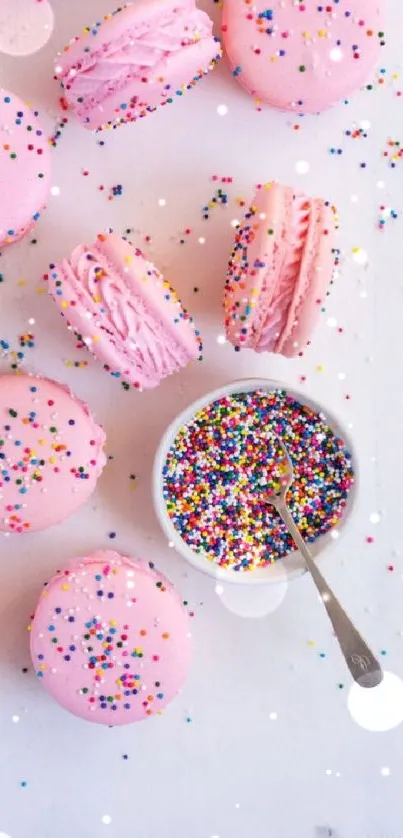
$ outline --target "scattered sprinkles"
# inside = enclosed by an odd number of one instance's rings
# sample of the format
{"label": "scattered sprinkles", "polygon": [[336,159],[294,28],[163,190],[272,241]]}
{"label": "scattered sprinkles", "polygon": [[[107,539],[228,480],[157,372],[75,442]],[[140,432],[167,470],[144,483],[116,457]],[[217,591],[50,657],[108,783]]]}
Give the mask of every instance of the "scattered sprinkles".
{"label": "scattered sprinkles", "polygon": [[382,153],[383,158],[387,161],[388,165],[391,169],[395,169],[399,163],[403,160],[403,147],[400,141],[393,138],[389,138],[384,149]]}
{"label": "scattered sprinkles", "polygon": [[229,198],[229,194],[220,186],[215,192],[210,200],[202,209],[202,218],[205,220],[209,220],[211,211],[218,206],[225,207],[228,205]]}
{"label": "scattered sprinkles", "polygon": [[399,217],[398,212],[394,209],[386,206],[382,204],[379,206],[378,211],[377,226],[380,231],[385,231],[386,227],[391,220],[396,221]]}
{"label": "scattered sprinkles", "polygon": [[112,200],[117,197],[121,196],[123,193],[123,187],[121,184],[117,184],[119,185],[112,186],[109,191],[109,196],[108,200]]}
{"label": "scattered sprinkles", "polygon": [[311,542],[337,524],[345,512],[347,496],[354,480],[350,455],[342,441],[335,436],[322,415],[317,414],[280,390],[267,393],[258,391],[222,398],[200,411],[178,434],[169,452],[163,471],[163,490],[168,513],[179,534],[191,548],[222,567],[242,572],[265,566],[285,556],[294,548],[292,540],[274,508],[268,502],[268,496],[276,482],[276,460],[273,456],[273,441],[277,436],[287,447],[293,463],[295,474],[287,499],[294,518],[305,539]]}
{"label": "scattered sprinkles", "polygon": [[16,371],[23,367],[27,359],[26,350],[34,349],[36,345],[34,334],[30,333],[26,335],[20,335],[18,339],[19,348],[14,348],[6,338],[0,338],[0,359],[6,362],[11,371]]}

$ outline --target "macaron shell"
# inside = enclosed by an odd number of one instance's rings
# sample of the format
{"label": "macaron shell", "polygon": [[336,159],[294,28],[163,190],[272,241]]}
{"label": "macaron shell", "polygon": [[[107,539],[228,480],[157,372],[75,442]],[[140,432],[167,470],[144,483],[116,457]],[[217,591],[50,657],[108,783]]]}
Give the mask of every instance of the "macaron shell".
{"label": "macaron shell", "polygon": [[260,225],[261,250],[260,263],[263,267],[261,274],[262,279],[259,297],[254,299],[256,303],[251,320],[253,336],[253,347],[256,352],[277,352],[278,336],[282,334],[283,326],[294,294],[296,274],[299,269],[304,232],[300,224],[300,200],[295,200],[292,188],[273,183],[270,190],[258,197],[255,203],[264,209],[258,213]]}
{"label": "macaron shell", "polygon": [[[145,304],[151,307],[156,316],[162,317],[167,330],[173,338],[178,339],[178,331],[180,335],[180,339],[192,359],[196,358],[200,351],[199,341],[195,338],[195,330],[193,322],[189,316],[181,316],[181,305],[175,292],[155,267],[145,256],[139,248],[135,248],[128,240],[114,234],[100,238],[100,246],[109,262],[114,266],[117,272],[123,273],[133,293],[139,293]],[[148,278],[151,272],[152,280]]]}
{"label": "macaron shell", "polygon": [[[292,197],[293,193],[291,188],[274,182],[266,184],[256,192],[250,207],[236,235],[239,250],[233,253],[228,271],[225,289],[224,301],[226,334],[231,343],[242,348],[256,348],[256,344],[277,289],[282,263],[281,245],[285,235],[287,219],[291,216]],[[240,245],[245,235],[246,250],[244,263]]]}
{"label": "macaron shell", "polygon": [[301,266],[292,302],[288,314],[287,323],[277,344],[276,351],[288,357],[293,357],[303,349],[309,340],[315,327],[334,272],[335,259],[334,250],[336,243],[335,220],[334,214],[330,206],[326,206],[320,199],[315,199],[311,202],[309,227],[307,234]]}
{"label": "macaron shell", "polygon": [[128,30],[135,35],[137,31],[142,32],[145,26],[157,25],[162,20],[172,18],[174,8],[185,13],[195,8],[194,0],[182,0],[170,2],[166,0],[137,0],[133,3],[123,4],[84,29],[79,35],[73,37],[70,41],[58,55],[56,61],[56,73],[60,76],[79,63],[89,61],[94,51],[101,51],[110,45],[111,41],[119,41]]}
{"label": "macaron shell", "polygon": [[96,358],[100,359],[111,373],[140,389],[154,387],[166,376],[185,366],[200,355],[201,343],[192,320],[183,308],[175,292],[151,262],[147,260],[139,249],[120,237],[112,234],[99,236],[93,246],[82,245],[75,249],[70,258],[51,270],[49,277],[49,290],[71,328],[81,337]]}
{"label": "macaron shell", "polygon": [[38,219],[46,203],[50,189],[51,173],[50,145],[39,121],[37,113],[33,111],[13,93],[0,88],[0,247],[16,242],[27,233]]}
{"label": "macaron shell", "polygon": [[65,571],[54,577],[44,590],[31,624],[31,656],[38,677],[45,688],[66,710],[88,721],[109,725],[121,725],[143,720],[162,711],[184,685],[191,661],[191,643],[188,617],[179,597],[166,579],[145,563],[110,551],[101,551],[89,557],[73,560]]}
{"label": "macaron shell", "polygon": [[62,385],[44,378],[24,375],[1,375],[0,380],[0,531],[22,533],[45,529],[65,519],[86,501],[95,488],[97,480],[106,462],[104,451],[105,434],[95,422],[85,404],[78,400]]}
{"label": "macaron shell", "polygon": [[[85,127],[91,130],[95,130],[134,121],[144,117],[158,108],[169,104],[189,90],[207,73],[213,68],[215,60],[220,57],[220,49],[219,44],[212,40],[205,40],[174,54],[160,63],[158,74],[164,81],[164,85],[158,80],[148,80],[146,84],[139,79],[130,80],[122,89],[110,94],[101,105],[88,110],[84,118],[79,117]],[[136,105],[131,104],[132,99],[137,99]]]}
{"label": "macaron shell", "polygon": [[256,99],[277,108],[305,113],[322,111],[351,94],[366,82],[379,58],[381,46],[384,42],[383,23],[385,3],[380,0],[342,0],[338,3],[315,3],[310,0],[273,0],[268,4],[263,0],[257,0],[252,4],[247,0],[224,0],[222,27],[226,51],[235,77]]}

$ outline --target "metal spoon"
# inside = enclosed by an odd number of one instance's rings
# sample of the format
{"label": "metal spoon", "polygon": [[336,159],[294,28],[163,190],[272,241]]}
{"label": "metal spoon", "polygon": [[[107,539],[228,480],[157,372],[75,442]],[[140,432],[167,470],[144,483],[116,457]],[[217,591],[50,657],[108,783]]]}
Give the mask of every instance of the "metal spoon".
{"label": "metal spoon", "polygon": [[331,622],[350,673],[359,686],[366,688],[373,688],[379,685],[383,679],[383,672],[380,665],[370,649],[359,633],[342,607],[317,567],[310,551],[295,523],[287,504],[286,495],[294,479],[293,465],[288,451],[282,440],[276,439],[276,443],[284,456],[284,468],[281,468],[281,478],[273,488],[273,493],[268,495],[268,501],[277,510],[304,559],[308,570],[316,586]]}

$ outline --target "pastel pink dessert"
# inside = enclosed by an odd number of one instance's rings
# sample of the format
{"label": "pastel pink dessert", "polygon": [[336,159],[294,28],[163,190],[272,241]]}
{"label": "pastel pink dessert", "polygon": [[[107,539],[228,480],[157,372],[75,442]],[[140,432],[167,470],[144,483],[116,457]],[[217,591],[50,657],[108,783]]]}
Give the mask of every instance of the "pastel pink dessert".
{"label": "pastel pink dessert", "polygon": [[117,126],[126,122],[133,122],[155,110],[158,106],[168,104],[188,90],[212,68],[221,56],[220,42],[212,35],[212,22],[206,13],[196,8],[194,0],[139,0],[135,3],[124,5],[86,29],[79,37],[74,38],[57,59],[55,72],[63,87],[66,102],[85,127],[92,129]]}
{"label": "pastel pink dessert", "polygon": [[31,230],[45,206],[50,191],[50,148],[48,140],[40,124],[37,111],[33,111],[13,93],[0,88],[0,248],[19,240]]}
{"label": "pastel pink dessert", "polygon": [[335,234],[335,209],[321,199],[313,199],[277,183],[269,183],[258,190],[243,222],[238,229],[226,279],[224,303],[226,336],[236,349],[251,348],[258,352],[271,352],[290,357],[300,354],[310,339],[332,279],[337,256]]}
{"label": "pastel pink dessert", "polygon": [[48,288],[70,327],[112,375],[139,389],[155,387],[167,376],[177,371],[200,356],[202,345],[192,319],[182,306],[175,292],[151,262],[147,261],[142,252],[126,240],[116,235],[98,235],[94,245],[81,245],[74,250],[70,258],[51,268]]}
{"label": "pastel pink dessert", "polygon": [[341,0],[321,3],[309,0],[255,0],[224,0],[222,28],[226,50],[233,73],[239,83],[257,100],[283,110],[297,111],[298,113],[319,112],[347,97],[367,82],[379,58],[381,48],[384,44],[384,20],[385,0]]}
{"label": "pastel pink dessert", "polygon": [[74,397],[68,389],[59,383],[38,376],[18,375],[1,375],[0,380],[0,531],[22,533],[46,529],[68,517],[87,500],[94,490],[106,461],[104,451],[105,435],[100,426],[96,424],[86,405]]}
{"label": "pastel pink dessert", "polygon": [[38,677],[49,694],[68,711],[88,721],[108,725],[122,725],[143,720],[162,711],[181,689],[186,679],[191,660],[191,643],[188,617],[180,598],[166,578],[153,569],[153,565],[109,551],[99,551],[89,557],[74,559],[64,571],[57,573],[44,590],[31,624],[31,657]]}

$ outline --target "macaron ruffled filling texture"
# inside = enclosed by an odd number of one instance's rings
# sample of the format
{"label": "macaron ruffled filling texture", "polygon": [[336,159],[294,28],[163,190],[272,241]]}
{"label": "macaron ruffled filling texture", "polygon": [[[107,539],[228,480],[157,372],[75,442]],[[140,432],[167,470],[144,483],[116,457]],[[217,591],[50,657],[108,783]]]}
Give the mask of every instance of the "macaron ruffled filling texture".
{"label": "macaron ruffled filling texture", "polygon": [[[158,385],[163,378],[179,370],[198,357],[200,347],[195,332],[193,345],[184,340],[179,330],[186,320],[190,320],[170,286],[152,264],[144,260],[144,284],[159,283],[165,292],[164,305],[160,310],[145,289],[142,293],[141,281],[134,284],[125,270],[121,271],[109,261],[101,243],[91,246],[81,245],[74,250],[70,258],[63,260],[51,277],[52,293],[75,332],[81,329],[79,336],[112,373],[129,380],[134,386],[150,388]],[[167,305],[176,309],[174,318],[170,317],[168,323],[164,320],[163,311]],[[134,255],[143,260],[141,251],[134,249]],[[58,296],[63,298],[59,303]]]}
{"label": "macaron ruffled filling texture", "polygon": [[319,312],[319,306],[331,281],[336,251],[332,249],[335,224],[334,210],[321,199],[310,199],[302,193],[294,193],[291,188],[268,184],[267,198],[263,192],[256,195],[237,234],[226,278],[224,301],[226,335],[236,349],[251,348],[258,352],[275,352],[292,358],[304,348],[309,340]]}
{"label": "macaron ruffled filling texture", "polygon": [[[79,118],[84,119],[89,111],[101,105],[112,94],[124,88],[129,82],[136,80],[144,82],[146,99],[146,83],[156,81],[163,75],[167,59],[179,51],[192,47],[204,39],[212,38],[212,23],[207,14],[199,10],[179,9],[175,12],[170,12],[157,22],[140,23],[128,29],[116,40],[98,49],[89,49],[87,58],[82,58],[72,66],[65,68],[58,73],[64,87],[67,100]],[[187,83],[191,79],[184,79]]]}
{"label": "macaron ruffled filling texture", "polygon": [[306,262],[309,257],[305,250],[307,232],[309,224],[311,209],[310,203],[304,195],[298,195],[290,202],[289,211],[289,223],[284,226],[281,235],[281,240],[275,247],[274,259],[278,264],[278,270],[279,281],[274,294],[270,300],[269,278],[278,272],[276,266],[273,272],[270,266],[263,284],[257,315],[252,324],[253,344],[256,351],[261,352],[267,351],[276,352],[286,329],[289,314],[296,292],[296,288],[302,267],[302,261]]}

